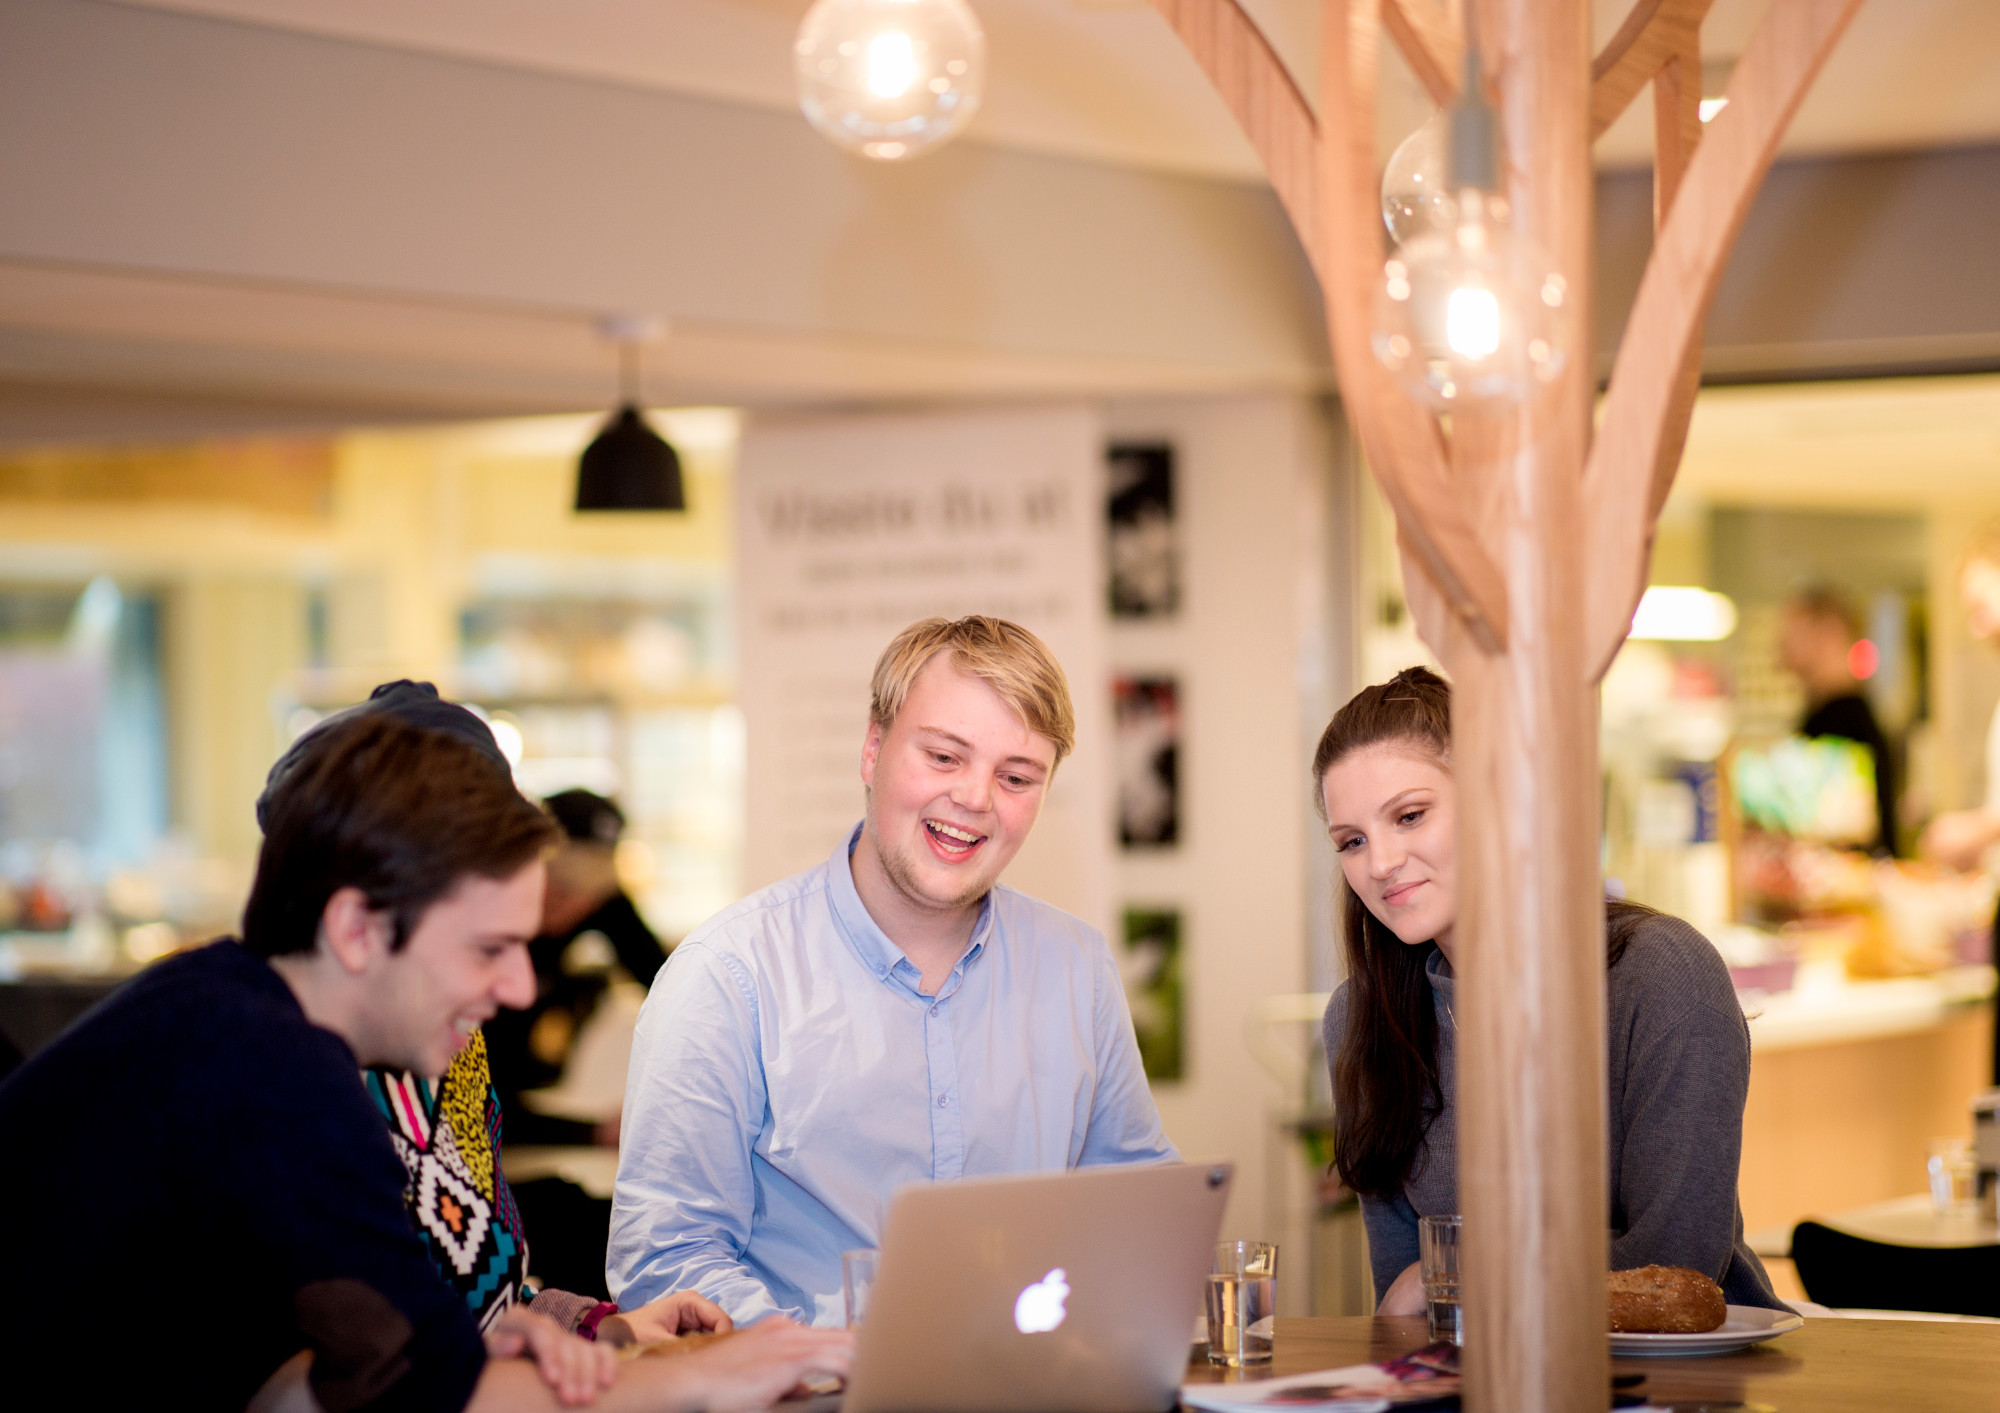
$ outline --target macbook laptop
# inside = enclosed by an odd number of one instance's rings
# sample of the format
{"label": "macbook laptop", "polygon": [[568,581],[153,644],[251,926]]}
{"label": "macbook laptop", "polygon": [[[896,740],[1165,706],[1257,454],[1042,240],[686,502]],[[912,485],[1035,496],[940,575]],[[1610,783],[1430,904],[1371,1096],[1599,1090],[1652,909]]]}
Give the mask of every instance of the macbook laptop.
{"label": "macbook laptop", "polygon": [[885,1224],[876,1279],[858,1335],[855,1360],[842,1405],[843,1413],[1157,1413],[1173,1407],[1189,1358],[1189,1333],[1198,1314],[1233,1170],[1224,1163],[1094,1168],[1070,1173],[974,1180],[898,1192]]}

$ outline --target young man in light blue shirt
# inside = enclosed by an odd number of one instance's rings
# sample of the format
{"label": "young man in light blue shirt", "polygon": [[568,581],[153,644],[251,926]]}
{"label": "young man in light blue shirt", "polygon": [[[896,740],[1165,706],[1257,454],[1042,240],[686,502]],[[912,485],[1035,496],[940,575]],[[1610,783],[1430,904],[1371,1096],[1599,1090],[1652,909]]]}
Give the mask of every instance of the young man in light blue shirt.
{"label": "young man in light blue shirt", "polygon": [[844,1322],[840,1252],[874,1245],[896,1188],[971,1176],[1175,1160],[1149,1092],[1116,968],[1102,935],[1079,920],[997,882],[1033,826],[1056,766],[1074,743],[1074,717],[1062,668],[1035,635],[1000,619],[925,620],[903,631],[878,661],[861,764],[867,815],[824,864],[744,899],[689,934],[658,977],[639,1020],[627,1089],[608,1261],[610,1290],[627,1307],[674,1289],[698,1289],[741,1325],[778,1312],[821,1326]]}

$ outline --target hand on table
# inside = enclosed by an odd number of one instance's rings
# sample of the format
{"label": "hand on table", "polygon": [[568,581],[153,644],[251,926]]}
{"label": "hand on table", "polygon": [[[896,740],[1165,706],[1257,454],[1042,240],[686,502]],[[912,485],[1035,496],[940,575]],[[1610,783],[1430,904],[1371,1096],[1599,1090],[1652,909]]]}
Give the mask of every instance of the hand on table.
{"label": "hand on table", "polygon": [[708,1413],[742,1413],[770,1406],[808,1378],[828,1375],[845,1376],[851,1364],[853,1341],[848,1331],[803,1327],[783,1317],[770,1317],[728,1339],[671,1361],[696,1380],[697,1405]]}
{"label": "hand on table", "polygon": [[1976,867],[1983,852],[1996,838],[1996,822],[1985,810],[1950,811],[1936,816],[1924,830],[1919,843],[1919,855],[1955,869],[1968,870]]}
{"label": "hand on table", "polygon": [[617,1356],[611,1347],[594,1344],[568,1332],[548,1317],[518,1307],[507,1310],[489,1327],[484,1336],[489,1358],[531,1358],[540,1376],[564,1406],[573,1407],[590,1404],[616,1380]]}
{"label": "hand on table", "polygon": [[1426,1311],[1425,1298],[1419,1263],[1412,1263],[1400,1273],[1384,1295],[1377,1308],[1376,1314],[1387,1316],[1423,1315]]}
{"label": "hand on table", "polygon": [[634,1343],[646,1345],[672,1340],[685,1333],[704,1332],[727,1333],[733,1329],[733,1321],[719,1307],[694,1290],[671,1293],[630,1312],[623,1311],[602,1321],[598,1329],[599,1342],[620,1346]]}

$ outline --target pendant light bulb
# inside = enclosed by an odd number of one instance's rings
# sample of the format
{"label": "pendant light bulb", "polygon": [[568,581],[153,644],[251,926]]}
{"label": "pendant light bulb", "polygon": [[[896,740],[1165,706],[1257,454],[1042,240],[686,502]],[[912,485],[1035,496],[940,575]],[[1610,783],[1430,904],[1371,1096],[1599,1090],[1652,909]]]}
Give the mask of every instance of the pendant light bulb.
{"label": "pendant light bulb", "polygon": [[1394,244],[1405,244],[1441,221],[1443,205],[1450,201],[1447,185],[1448,110],[1441,110],[1397,145],[1385,168],[1380,191],[1384,220]]}
{"label": "pendant light bulb", "polygon": [[1522,402],[1558,377],[1567,364],[1574,323],[1567,281],[1537,244],[1511,229],[1498,175],[1496,116],[1484,100],[1476,37],[1468,33],[1466,71],[1457,102],[1403,142],[1392,156],[1381,185],[1384,219],[1397,243],[1377,285],[1370,343],[1376,358],[1412,397],[1439,412],[1484,403]]}
{"label": "pendant light bulb", "polygon": [[1507,229],[1505,202],[1471,187],[1443,204],[1431,229],[1399,247],[1387,261],[1377,290],[1371,344],[1378,360],[1414,398],[1439,411],[1480,403],[1523,401],[1560,374],[1568,359],[1568,284],[1534,244]]}
{"label": "pendant light bulb", "polygon": [[896,161],[919,155],[952,138],[967,125],[981,103],[985,70],[985,41],[979,21],[965,0],[818,0],[802,21],[794,47],[795,82],[801,110],[814,127],[837,145],[875,160]]}

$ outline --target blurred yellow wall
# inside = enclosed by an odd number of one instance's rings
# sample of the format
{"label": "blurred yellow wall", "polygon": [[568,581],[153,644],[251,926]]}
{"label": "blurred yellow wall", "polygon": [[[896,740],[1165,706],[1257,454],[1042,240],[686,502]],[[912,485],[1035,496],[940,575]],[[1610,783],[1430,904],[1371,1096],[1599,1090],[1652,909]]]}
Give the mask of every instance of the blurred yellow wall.
{"label": "blurred yellow wall", "polygon": [[[597,418],[551,417],[453,427],[359,432],[326,439],[249,441],[173,447],[48,449],[0,455],[0,583],[75,584],[106,573],[128,589],[159,593],[171,752],[173,822],[199,855],[227,861],[246,882],[259,839],[251,806],[301,704],[324,709],[360,699],[376,683],[407,675],[455,690],[459,612],[479,592],[605,594],[693,577],[710,583],[726,579],[733,540],[731,490],[738,419],[726,409],[691,409],[651,414],[682,454],[688,513],[576,513],[571,509],[576,457],[596,429]],[[315,598],[324,604],[324,640],[315,662],[312,620]]]}

